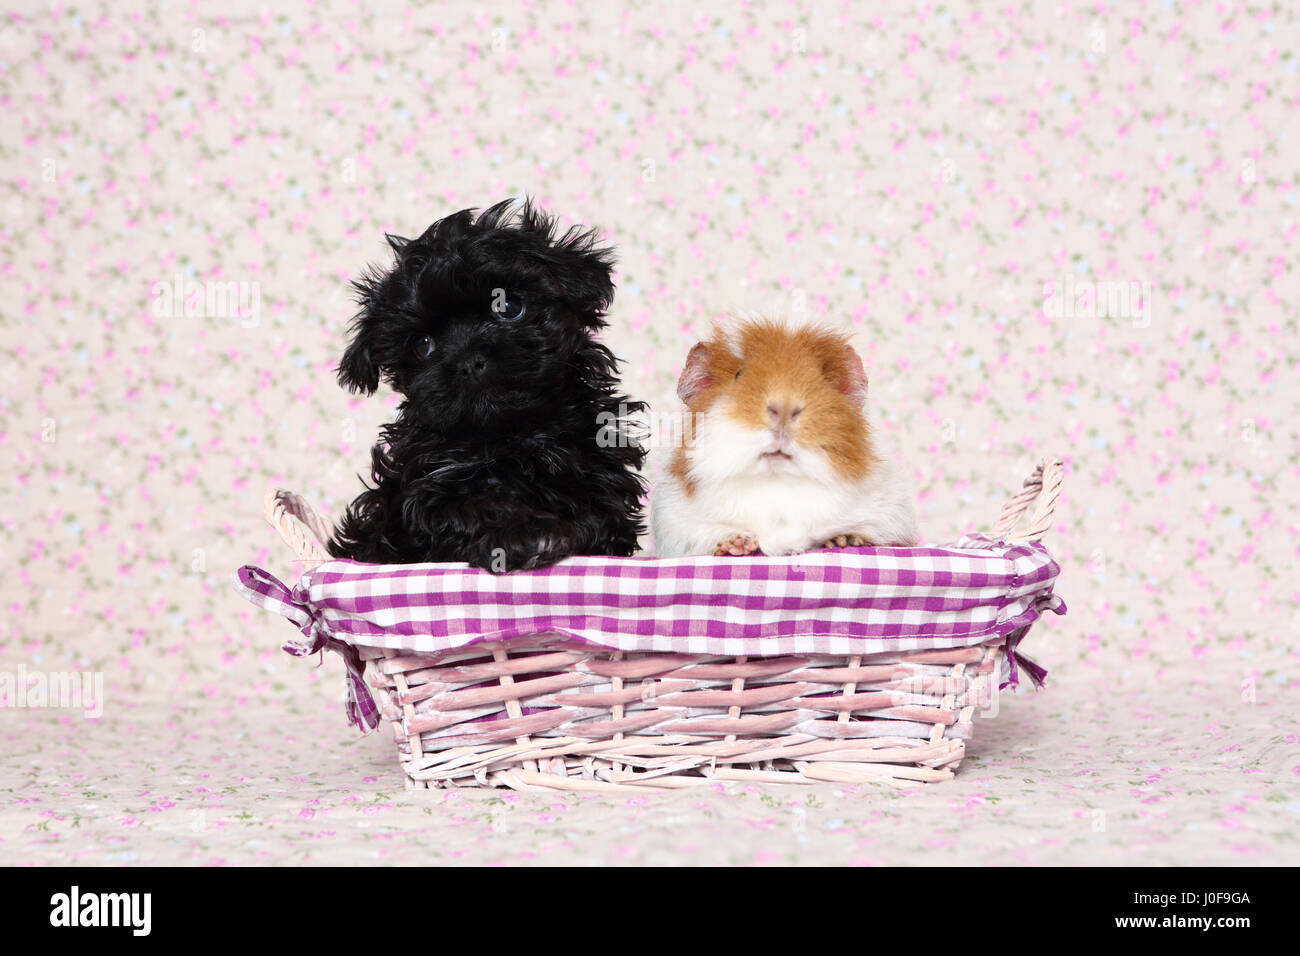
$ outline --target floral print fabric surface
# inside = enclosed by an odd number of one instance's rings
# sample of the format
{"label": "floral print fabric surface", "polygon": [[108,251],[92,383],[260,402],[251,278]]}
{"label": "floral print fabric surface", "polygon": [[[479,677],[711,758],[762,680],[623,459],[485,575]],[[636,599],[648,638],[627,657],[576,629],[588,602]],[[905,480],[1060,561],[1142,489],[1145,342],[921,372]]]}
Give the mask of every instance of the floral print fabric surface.
{"label": "floral print fabric surface", "polygon": [[692,864],[1240,864],[1294,862],[1296,733],[1279,730],[1291,720],[1278,706],[1259,702],[1229,724],[1239,699],[1221,686],[1182,677],[1158,688],[1132,675],[1051,679],[1049,691],[1002,696],[996,718],[978,718],[965,762],[954,781],[913,791],[838,785],[712,785],[664,794],[542,794],[480,789],[404,791],[391,737],[383,732],[359,738],[341,716],[338,676],[287,658],[283,685],[269,697],[202,696],[172,706],[129,707],[96,723],[20,714],[5,721],[6,781],[0,813],[0,856],[6,863],[141,864]]}
{"label": "floral print fabric surface", "polygon": [[[102,714],[38,704],[0,708],[0,862],[427,862],[1295,862],[1300,750],[1297,727],[1297,389],[1296,150],[1285,141],[1297,106],[1296,11],[1283,7],[1169,2],[1122,9],[1030,1],[995,10],[972,2],[837,7],[769,2],[717,13],[683,4],[606,5],[268,6],[233,1],[219,11],[129,3],[31,8],[0,28],[0,91],[6,107],[0,314],[0,557],[5,573],[0,675],[99,675]],[[913,794],[840,787],[707,789],[625,797],[402,791],[391,740],[355,737],[340,717],[340,667],[284,657],[284,623],[249,606],[228,585],[231,568],[252,563],[291,581],[298,575],[260,513],[267,486],[294,488],[331,516],[351,499],[392,399],[348,396],[333,379],[352,307],[347,280],[384,255],[383,233],[416,234],[441,214],[528,192],[565,221],[598,225],[621,254],[607,343],[625,359],[625,390],[668,415],[685,351],[724,310],[807,312],[853,328],[885,439],[914,476],[926,541],[985,529],[1042,453],[1064,455],[1068,478],[1048,541],[1072,612],[1035,632],[1032,655],[1052,672],[1047,691],[1003,698],[955,782]]]}

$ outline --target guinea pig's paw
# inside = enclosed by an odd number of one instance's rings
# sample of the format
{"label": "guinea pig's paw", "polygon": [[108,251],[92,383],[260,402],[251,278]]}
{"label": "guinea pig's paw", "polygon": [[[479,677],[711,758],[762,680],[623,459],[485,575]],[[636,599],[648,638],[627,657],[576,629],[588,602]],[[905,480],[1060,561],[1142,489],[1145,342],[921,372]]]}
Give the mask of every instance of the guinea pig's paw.
{"label": "guinea pig's paw", "polygon": [[856,534],[848,534],[846,535],[838,535],[827,540],[818,547],[823,548],[858,547],[865,546],[870,546],[871,542],[866,537]]}
{"label": "guinea pig's paw", "polygon": [[739,533],[718,543],[713,552],[714,556],[744,556],[759,550],[759,544],[755,537],[749,534]]}

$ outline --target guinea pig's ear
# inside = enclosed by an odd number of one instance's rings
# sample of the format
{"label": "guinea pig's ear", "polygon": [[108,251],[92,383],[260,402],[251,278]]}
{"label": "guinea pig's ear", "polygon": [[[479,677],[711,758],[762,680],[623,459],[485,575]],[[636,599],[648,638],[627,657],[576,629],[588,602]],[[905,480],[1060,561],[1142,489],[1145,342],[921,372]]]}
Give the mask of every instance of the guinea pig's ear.
{"label": "guinea pig's ear", "polygon": [[859,407],[864,406],[867,396],[868,380],[862,360],[856,351],[850,346],[845,344],[845,366],[844,379],[841,384],[841,390]]}
{"label": "guinea pig's ear", "polygon": [[687,360],[677,384],[677,394],[684,403],[689,403],[693,397],[713,384],[708,374],[708,366],[711,355],[710,346],[705,343],[696,343],[688,354]]}

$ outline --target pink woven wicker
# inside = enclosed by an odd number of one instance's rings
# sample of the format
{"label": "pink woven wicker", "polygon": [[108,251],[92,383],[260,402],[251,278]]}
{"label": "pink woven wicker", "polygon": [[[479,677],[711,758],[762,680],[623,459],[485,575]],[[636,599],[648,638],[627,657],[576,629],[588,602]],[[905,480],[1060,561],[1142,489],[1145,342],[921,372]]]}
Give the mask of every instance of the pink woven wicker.
{"label": "pink woven wicker", "polygon": [[[658,790],[730,780],[765,782],[875,782],[904,787],[951,779],[962,760],[977,709],[994,697],[1006,637],[961,648],[851,656],[804,655],[758,658],[609,650],[551,634],[471,645],[433,655],[358,646],[365,680],[394,733],[408,787],[506,786],[522,790]],[[1004,541],[1038,540],[1050,526],[1063,475],[1061,460],[1047,457],[1003,509],[989,536]],[[267,495],[267,517],[307,569],[323,562],[328,527],[297,495],[275,490]]]}

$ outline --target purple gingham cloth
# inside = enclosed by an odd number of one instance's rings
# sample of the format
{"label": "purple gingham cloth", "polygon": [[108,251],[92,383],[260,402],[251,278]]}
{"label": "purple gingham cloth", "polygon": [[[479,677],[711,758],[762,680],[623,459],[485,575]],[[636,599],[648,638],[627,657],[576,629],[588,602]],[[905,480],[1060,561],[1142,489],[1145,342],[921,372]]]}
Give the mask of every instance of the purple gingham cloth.
{"label": "purple gingham cloth", "polygon": [[292,591],[265,571],[248,565],[237,572],[236,588],[251,602],[287,617],[306,637],[284,647],[297,656],[333,648],[349,659],[349,718],[368,729],[378,720],[362,680],[354,645],[375,647],[429,654],[475,643],[553,632],[615,650],[760,657],[793,654],[851,655],[968,646],[1007,636],[1008,683],[1017,684],[1019,663],[1039,685],[1046,672],[1016,652],[1016,647],[1043,611],[1066,612],[1065,604],[1052,590],[1060,569],[1040,543],[1008,544],[970,536],[951,547],[831,549],[784,557],[644,559],[581,556],[541,570],[496,575],[461,564],[376,565],[340,560],[325,562],[304,574]]}
{"label": "purple gingham cloth", "polygon": [[281,646],[284,651],[294,656],[306,656],[326,649],[336,651],[344,659],[347,670],[347,698],[345,709],[351,723],[368,731],[377,727],[379,719],[378,709],[365,685],[360,657],[352,645],[334,638],[316,624],[316,619],[312,611],[298,602],[293,593],[273,575],[253,566],[244,566],[237,571],[235,587],[246,598],[262,608],[281,614],[297,626],[304,636],[305,640],[291,639]]}

